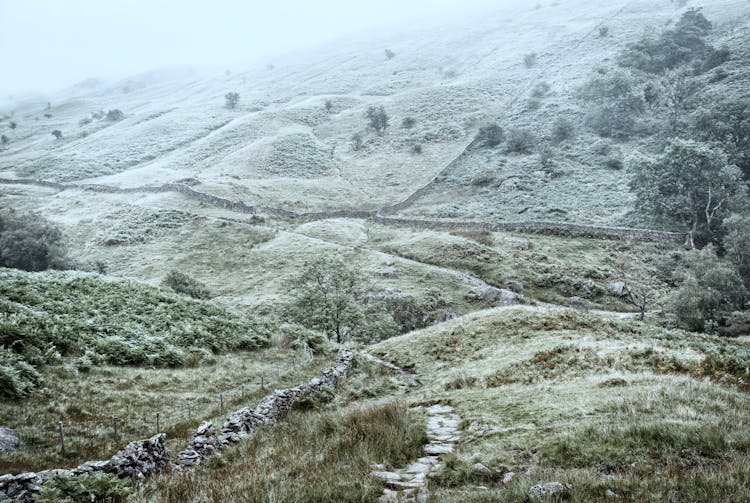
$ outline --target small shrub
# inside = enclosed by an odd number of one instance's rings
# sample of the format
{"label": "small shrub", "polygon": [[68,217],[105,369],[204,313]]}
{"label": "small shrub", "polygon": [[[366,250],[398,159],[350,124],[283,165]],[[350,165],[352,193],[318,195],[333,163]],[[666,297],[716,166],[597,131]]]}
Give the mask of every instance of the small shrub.
{"label": "small shrub", "polygon": [[609,29],[607,26],[603,26],[599,28],[599,37],[602,38],[607,37],[609,33]]}
{"label": "small shrub", "polygon": [[111,122],[116,122],[121,120],[124,118],[124,114],[121,110],[117,109],[113,109],[111,110],[110,110],[106,113],[105,120]]}
{"label": "small shrub", "polygon": [[470,183],[472,185],[481,187],[491,185],[496,179],[496,174],[493,170],[489,169],[481,169],[473,174]]}
{"label": "small shrub", "polygon": [[551,167],[555,152],[553,148],[546,144],[540,146],[538,151],[539,155],[540,165],[543,169],[547,169]]}
{"label": "small shrub", "polygon": [[537,143],[537,140],[534,134],[529,130],[521,128],[514,128],[516,129],[509,130],[506,145],[506,151],[509,153],[527,154],[532,152]]}
{"label": "small shrub", "polygon": [[393,51],[389,49],[385,49],[384,53],[385,53],[386,58],[389,60],[393,59],[396,55]]}
{"label": "small shrub", "polygon": [[326,100],[324,106],[327,113],[331,113],[333,109],[333,104],[332,100],[328,99],[330,100]]}
{"label": "small shrub", "polygon": [[423,148],[421,144],[414,144],[411,149],[412,153],[417,154],[422,154],[423,152]]}
{"label": "small shrub", "polygon": [[366,112],[366,117],[368,120],[368,126],[379,134],[382,135],[389,124],[389,118],[383,106],[369,106]]}
{"label": "small shrub", "polygon": [[89,124],[94,120],[91,118],[85,117],[87,118],[82,118],[78,123],[80,128],[81,127],[82,127]]}
{"label": "small shrub", "polygon": [[605,156],[609,155],[612,150],[612,143],[608,140],[598,140],[592,145],[591,150],[595,155],[601,156]]}
{"label": "small shrub", "polygon": [[0,135],[0,142],[4,145],[10,142],[7,136],[6,135],[2,135],[1,137]]}
{"label": "small shrub", "polygon": [[125,503],[132,492],[126,481],[120,479],[113,475],[101,473],[93,473],[76,477],[61,475],[57,475],[43,485],[37,500],[41,503],[65,502],[70,503],[89,503],[93,502],[110,503]]}
{"label": "small shrub", "polygon": [[240,97],[239,93],[235,92],[230,92],[226,94],[225,95],[225,101],[226,107],[230,109],[234,109],[237,105],[239,103]]}
{"label": "small shrub", "polygon": [[571,121],[563,117],[559,117],[552,123],[551,134],[552,141],[556,144],[562,143],[564,141],[574,138],[575,134],[575,126]]}
{"label": "small shrub", "polygon": [[211,294],[206,285],[185,274],[175,270],[171,270],[164,279],[163,284],[178,293],[185,294],[197,299],[205,299],[210,298]]}
{"label": "small shrub", "polygon": [[61,131],[56,129],[51,132],[52,135],[58,140],[62,139],[63,135]]}
{"label": "small shrub", "polygon": [[624,168],[624,164],[621,158],[617,157],[609,157],[604,163],[606,168],[613,170],[621,170]]}
{"label": "small shrub", "polygon": [[406,129],[410,129],[412,128],[416,125],[416,121],[417,120],[412,117],[407,117],[403,119],[402,124],[402,128]]}
{"label": "small shrub", "polygon": [[3,348],[0,348],[0,397],[13,400],[23,398],[29,395],[41,380],[40,374],[29,364],[22,359],[22,357]]}
{"label": "small shrub", "polygon": [[537,54],[532,52],[533,53],[526,54],[523,58],[523,62],[526,67],[527,68],[531,68],[535,66],[537,62]]}
{"label": "small shrub", "polygon": [[539,98],[531,98],[527,101],[526,110],[530,111],[534,111],[538,110],[541,106],[542,102]]}
{"label": "small shrub", "polygon": [[616,106],[601,106],[591,111],[586,118],[586,125],[599,136],[605,138],[613,138],[625,140],[630,138],[635,133],[637,123],[634,115],[628,111]]}
{"label": "small shrub", "polygon": [[531,92],[531,96],[537,98],[541,98],[546,96],[550,89],[550,85],[545,82],[539,82],[534,87]]}
{"label": "small shrub", "polygon": [[317,393],[301,397],[294,403],[294,408],[301,410],[318,410],[323,408],[328,404],[332,402],[335,397],[334,391],[332,387],[325,387],[318,393]]}
{"label": "small shrub", "polygon": [[44,117],[48,119],[52,118],[52,114],[46,113],[45,112]]}
{"label": "small shrub", "polygon": [[504,141],[505,135],[504,129],[495,123],[492,123],[482,126],[479,130],[475,140],[476,143],[483,146],[494,147],[498,145]]}
{"label": "small shrub", "polygon": [[355,133],[352,137],[352,146],[353,150],[358,151],[363,147],[364,139],[362,133]]}
{"label": "small shrub", "polygon": [[16,129],[17,127],[17,123],[13,121],[10,121],[9,124],[10,129]]}

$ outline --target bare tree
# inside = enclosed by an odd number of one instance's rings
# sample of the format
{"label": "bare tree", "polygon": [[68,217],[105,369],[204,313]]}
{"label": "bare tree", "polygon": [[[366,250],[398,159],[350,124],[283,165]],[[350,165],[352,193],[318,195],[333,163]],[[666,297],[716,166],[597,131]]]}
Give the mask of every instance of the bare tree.
{"label": "bare tree", "polygon": [[645,314],[647,309],[655,299],[655,295],[652,289],[645,285],[633,282],[626,281],[623,289],[624,299],[629,303],[639,309],[639,320],[644,322]]}
{"label": "bare tree", "polygon": [[628,258],[622,256],[617,260],[621,286],[620,295],[623,300],[639,309],[639,320],[644,322],[646,311],[656,298],[655,291],[648,285],[640,281],[633,279],[632,267],[628,266],[629,262]]}

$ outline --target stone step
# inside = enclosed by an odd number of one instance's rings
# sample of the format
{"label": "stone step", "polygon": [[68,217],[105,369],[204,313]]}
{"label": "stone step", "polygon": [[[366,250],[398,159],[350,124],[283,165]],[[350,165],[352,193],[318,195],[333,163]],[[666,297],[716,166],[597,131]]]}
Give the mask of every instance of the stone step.
{"label": "stone step", "polygon": [[394,489],[400,491],[413,490],[417,490],[424,486],[424,482],[411,482],[403,481],[389,480],[386,484],[387,488]]}
{"label": "stone step", "polygon": [[402,474],[397,472],[379,471],[374,471],[370,473],[371,476],[389,481],[398,481],[402,479]]}
{"label": "stone step", "polygon": [[408,465],[405,470],[405,474],[411,474],[428,473],[433,469],[434,464],[425,464],[417,462]]}
{"label": "stone step", "polygon": [[444,405],[435,405],[428,408],[427,409],[428,414],[434,415],[439,414],[445,414],[454,412],[454,408],[450,406]]}
{"label": "stone step", "polygon": [[424,452],[427,454],[448,454],[452,453],[454,449],[452,444],[429,444],[424,447]]}

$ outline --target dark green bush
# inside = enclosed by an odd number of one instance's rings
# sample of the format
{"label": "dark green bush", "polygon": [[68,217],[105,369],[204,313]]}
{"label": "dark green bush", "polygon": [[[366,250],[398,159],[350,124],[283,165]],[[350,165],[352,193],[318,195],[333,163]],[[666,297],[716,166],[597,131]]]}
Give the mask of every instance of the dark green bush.
{"label": "dark green bush", "polygon": [[750,181],[750,99],[734,99],[724,101],[714,105],[707,105],[696,112],[692,117],[691,126],[692,133],[701,140],[720,143],[724,151],[728,154],[730,161],[739,167],[743,172],[746,179]]}
{"label": "dark green bush", "polygon": [[132,491],[127,482],[112,475],[101,473],[94,473],[77,477],[57,475],[43,485],[37,501],[41,503],[125,503]]}
{"label": "dark green bush", "polygon": [[699,9],[690,9],[683,14],[674,29],[666,30],[657,38],[645,37],[630,46],[620,55],[619,64],[624,67],[629,67],[650,73],[662,73],[696,59],[701,59],[709,56],[712,49],[705,43],[704,38],[710,32],[712,25],[703,15]]}
{"label": "dark green bush", "polygon": [[0,212],[0,267],[7,267],[31,271],[39,271],[49,269],[64,269],[70,267],[71,263],[67,256],[62,234],[58,227],[38,214],[26,214],[18,213],[11,211]]}
{"label": "dark green bush", "polygon": [[232,109],[236,108],[237,104],[239,103],[240,97],[239,93],[235,92],[230,92],[225,95],[225,103],[227,108]]}
{"label": "dark green bush", "polygon": [[58,364],[63,356],[83,357],[76,362],[83,368],[104,363],[120,365],[177,366],[187,363],[190,353],[202,348],[212,353],[256,349],[267,344],[271,328],[252,319],[231,314],[225,310],[207,303],[169,293],[163,290],[127,281],[112,281],[93,274],[49,272],[32,274],[10,269],[0,269],[0,358],[1,388],[7,390],[15,397],[26,395],[39,378],[33,369],[48,364]]}
{"label": "dark green bush", "polygon": [[206,299],[212,297],[206,285],[185,274],[171,269],[163,281],[163,285],[169,287],[175,292],[184,294],[196,299]]}
{"label": "dark green bush", "polygon": [[121,110],[117,109],[113,109],[108,111],[105,117],[105,120],[112,122],[116,122],[121,120],[124,118],[124,114]]}
{"label": "dark green bush", "polygon": [[0,397],[10,399],[15,399],[22,398],[28,395],[41,380],[40,374],[30,365],[26,362],[22,360],[21,356],[15,354],[9,350],[0,347]]}
{"label": "dark green bush", "polygon": [[369,106],[366,112],[366,117],[368,120],[368,126],[379,134],[382,134],[389,125],[389,119],[390,119],[383,106]]}
{"label": "dark green bush", "polygon": [[552,141],[557,144],[575,137],[575,126],[571,121],[563,117],[559,117],[552,123],[551,134]]}
{"label": "dark green bush", "polygon": [[527,154],[533,151],[537,144],[537,138],[531,131],[521,128],[515,128],[510,130],[509,129],[506,144],[506,151],[509,153]]}
{"label": "dark green bush", "polygon": [[505,134],[503,128],[495,123],[491,123],[485,125],[480,128],[475,139],[475,144],[490,147],[495,147],[504,141]]}

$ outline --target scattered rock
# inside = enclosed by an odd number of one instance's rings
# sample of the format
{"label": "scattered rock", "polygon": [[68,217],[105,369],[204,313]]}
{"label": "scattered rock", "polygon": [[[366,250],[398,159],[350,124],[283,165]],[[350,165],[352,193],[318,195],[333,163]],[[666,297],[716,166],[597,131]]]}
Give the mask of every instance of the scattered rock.
{"label": "scattered rock", "polygon": [[527,498],[531,503],[551,501],[554,497],[566,494],[569,490],[571,486],[558,482],[549,482],[536,485],[530,488],[527,494]]}
{"label": "scattered rock", "polygon": [[619,297],[623,297],[626,293],[626,284],[621,281],[614,281],[607,284],[607,291],[611,294]]}
{"label": "scattered rock", "polygon": [[592,294],[596,287],[596,283],[591,279],[587,279],[581,284],[580,289],[579,289],[582,295],[588,296]]}
{"label": "scattered rock", "polygon": [[523,294],[524,290],[524,286],[520,281],[514,280],[506,280],[505,285],[506,288],[511,291],[517,294]]}
{"label": "scattered rock", "polygon": [[568,299],[568,301],[572,306],[585,307],[590,307],[594,305],[590,302],[590,301],[579,296],[573,296]]}
{"label": "scattered rock", "polygon": [[12,430],[8,429],[9,428],[0,427],[0,452],[6,452],[15,451],[19,449],[21,444],[19,439]]}
{"label": "scattered rock", "polygon": [[476,464],[472,465],[472,470],[477,473],[483,474],[484,475],[488,475],[492,473],[490,469],[488,467],[481,463],[474,463]]}
{"label": "scattered rock", "polygon": [[517,294],[509,290],[496,288],[497,287],[489,287],[482,293],[482,299],[486,302],[492,304],[500,303],[508,305],[516,303],[518,298]]}
{"label": "scattered rock", "polygon": [[507,484],[511,482],[515,476],[515,472],[509,471],[503,475],[502,484]]}
{"label": "scattered rock", "polygon": [[618,498],[621,496],[608,488],[605,493],[605,496],[609,498]]}

